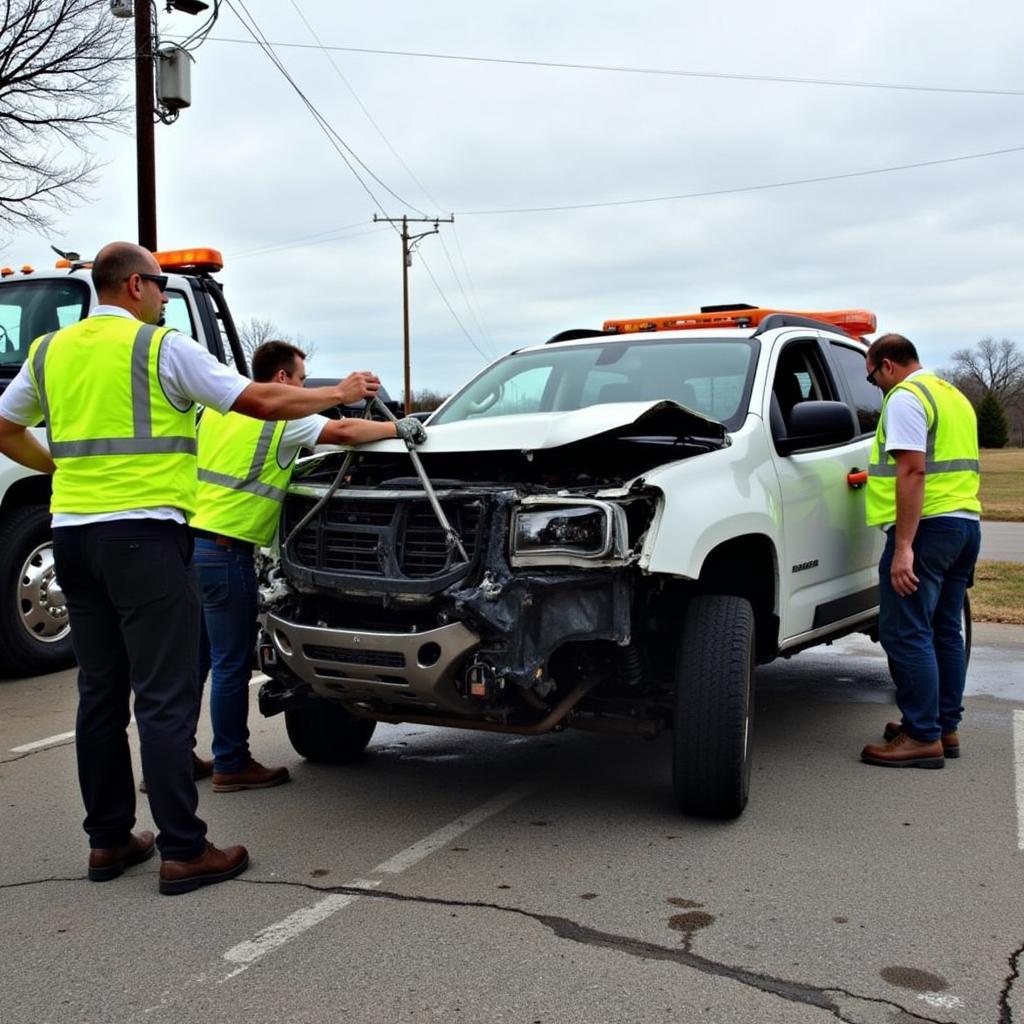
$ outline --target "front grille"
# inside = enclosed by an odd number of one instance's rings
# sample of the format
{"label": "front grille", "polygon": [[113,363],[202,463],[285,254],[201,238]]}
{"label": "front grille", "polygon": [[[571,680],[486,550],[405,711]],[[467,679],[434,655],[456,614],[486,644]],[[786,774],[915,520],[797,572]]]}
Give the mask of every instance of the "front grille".
{"label": "front grille", "polygon": [[[445,535],[435,514],[428,503],[415,503],[408,511],[400,539],[399,554],[399,565],[403,572],[410,577],[428,577],[444,570],[447,558],[447,547]],[[481,516],[480,504],[453,505],[442,502],[442,508],[449,522],[461,539],[468,555],[476,549]]]}
{"label": "front grille", "polygon": [[356,665],[391,668],[404,668],[407,662],[404,653],[348,648],[338,648],[304,644],[303,651],[306,657],[316,661],[332,661]]}
{"label": "front grille", "polygon": [[[428,501],[421,497],[405,499],[382,499],[330,500],[299,533],[288,552],[292,561],[306,569],[361,576],[425,579],[442,574],[446,568],[448,552],[444,533]],[[468,555],[471,559],[480,545],[484,503],[480,498],[447,499],[441,502],[444,513],[459,536]],[[311,499],[295,496],[286,500],[282,530],[285,537],[313,506]]]}

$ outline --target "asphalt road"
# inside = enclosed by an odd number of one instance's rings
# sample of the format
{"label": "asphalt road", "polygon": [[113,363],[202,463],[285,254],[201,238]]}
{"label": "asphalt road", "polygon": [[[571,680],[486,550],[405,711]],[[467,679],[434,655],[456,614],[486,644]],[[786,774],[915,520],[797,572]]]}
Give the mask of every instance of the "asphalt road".
{"label": "asphalt road", "polygon": [[1024,523],[982,521],[982,538],[980,558],[990,560],[1024,562]]}
{"label": "asphalt road", "polygon": [[[885,770],[861,765],[856,756],[892,713],[892,694],[877,647],[858,637],[759,670],[752,796],[744,817],[728,824],[682,819],[669,806],[669,739],[630,740],[574,732],[529,739],[400,726],[379,728],[365,760],[343,769],[308,765],[291,752],[281,720],[253,717],[254,749],[261,761],[290,765],[293,782],[268,791],[216,795],[202,782],[200,808],[217,843],[246,842],[253,853],[251,870],[232,882],[173,899],[157,895],[154,860],[105,885],[84,881],[86,853],[70,738],[75,700],[72,673],[0,684],[0,1023],[153,1022],[239,1024],[326,1022],[708,1022],[908,1024],[912,1021],[1024,1022],[1024,810],[1024,629],[981,625],[976,635],[962,757],[941,771]],[[139,825],[152,826],[143,802]]]}

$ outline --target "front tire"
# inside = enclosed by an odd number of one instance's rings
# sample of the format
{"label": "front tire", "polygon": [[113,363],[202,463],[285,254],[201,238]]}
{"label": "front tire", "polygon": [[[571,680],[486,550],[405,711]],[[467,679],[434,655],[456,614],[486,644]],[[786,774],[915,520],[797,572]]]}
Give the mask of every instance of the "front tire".
{"label": "front tire", "polygon": [[684,814],[721,819],[738,818],[747,804],[750,780],[755,652],[755,621],[750,603],[744,598],[721,595],[697,595],[689,603],[676,661],[676,684],[673,741],[673,790],[677,805]]}
{"label": "front tire", "polygon": [[55,671],[68,667],[74,660],[66,603],[58,582],[54,566],[49,511],[45,505],[33,504],[12,509],[0,522],[0,673],[13,676],[31,676]]}
{"label": "front tire", "polygon": [[376,728],[376,721],[357,718],[329,700],[319,699],[297,707],[286,709],[284,713],[287,733],[294,750],[307,760],[318,763],[347,764],[357,759],[364,751]]}

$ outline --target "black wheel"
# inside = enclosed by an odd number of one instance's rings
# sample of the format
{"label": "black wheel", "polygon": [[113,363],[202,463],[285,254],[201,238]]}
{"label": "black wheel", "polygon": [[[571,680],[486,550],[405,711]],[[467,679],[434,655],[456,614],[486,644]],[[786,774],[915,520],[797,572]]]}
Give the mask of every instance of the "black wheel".
{"label": "black wheel", "polygon": [[360,756],[371,739],[377,723],[372,720],[357,718],[329,700],[317,700],[301,706],[284,710],[286,729],[290,741],[296,752],[306,759],[314,762],[340,764],[350,763]]}
{"label": "black wheel", "polygon": [[755,653],[755,626],[752,608],[746,599],[731,596],[699,595],[690,600],[676,661],[676,687],[673,744],[673,789],[676,802],[685,814],[722,819],[736,818],[743,811],[749,797]]}
{"label": "black wheel", "polygon": [[0,672],[6,675],[29,676],[60,670],[74,662],[69,622],[64,596],[58,583],[54,566],[49,511],[45,505],[34,504],[13,509],[0,520]]}

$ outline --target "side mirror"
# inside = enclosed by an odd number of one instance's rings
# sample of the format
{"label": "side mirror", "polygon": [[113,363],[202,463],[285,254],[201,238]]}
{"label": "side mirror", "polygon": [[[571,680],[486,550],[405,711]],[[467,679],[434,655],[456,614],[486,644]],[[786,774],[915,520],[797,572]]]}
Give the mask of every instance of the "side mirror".
{"label": "side mirror", "polygon": [[846,403],[835,401],[807,401],[796,404],[790,412],[787,434],[776,442],[780,454],[787,455],[802,451],[838,445],[852,440],[857,436],[858,428],[853,412]]}

